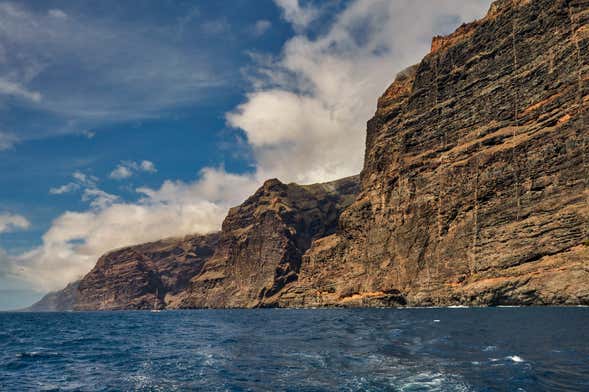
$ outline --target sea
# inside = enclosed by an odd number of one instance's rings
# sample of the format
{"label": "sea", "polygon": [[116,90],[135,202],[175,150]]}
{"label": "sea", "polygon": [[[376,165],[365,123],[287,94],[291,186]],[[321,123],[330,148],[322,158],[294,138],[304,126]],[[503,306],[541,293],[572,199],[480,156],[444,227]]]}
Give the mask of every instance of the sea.
{"label": "sea", "polygon": [[556,308],[329,309],[312,309],[206,310],[147,312],[138,311],[69,313],[0,313],[0,391],[379,391],[589,391],[589,308]]}

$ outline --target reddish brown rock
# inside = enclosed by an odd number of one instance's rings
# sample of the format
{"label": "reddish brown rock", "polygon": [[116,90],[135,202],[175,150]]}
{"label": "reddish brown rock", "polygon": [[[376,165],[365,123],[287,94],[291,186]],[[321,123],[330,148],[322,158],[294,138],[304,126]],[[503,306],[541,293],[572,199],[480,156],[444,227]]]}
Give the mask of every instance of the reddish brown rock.
{"label": "reddish brown rock", "polygon": [[501,0],[494,3],[488,16],[459,30],[448,37],[435,39],[432,52],[419,64],[403,72],[381,98],[375,117],[368,123],[367,146],[361,192],[357,200],[342,213],[338,233],[315,242],[304,257],[298,281],[287,287],[279,302],[281,306],[412,305],[589,304],[589,250],[584,244],[589,237],[589,121],[587,113],[589,102],[589,0]]}
{"label": "reddish brown rock", "polygon": [[350,177],[330,183],[304,186],[293,184],[284,184],[277,180],[269,180],[252,196],[238,207],[231,209],[223,224],[220,240],[214,256],[208,261],[199,275],[194,277],[188,298],[182,302],[181,307],[212,307],[216,308],[237,307],[257,307],[276,306],[277,297],[285,285],[297,280],[302,256],[311,245],[312,241],[334,233],[341,211],[353,201],[358,189],[358,177]]}
{"label": "reddish brown rock", "polygon": [[197,235],[176,239],[169,239],[125,248],[111,252],[101,257],[94,268],[79,283],[77,300],[74,306],[74,310],[100,310],[145,309],[174,307],[189,286],[190,279],[198,273],[213,253],[219,237],[217,233],[203,236]]}

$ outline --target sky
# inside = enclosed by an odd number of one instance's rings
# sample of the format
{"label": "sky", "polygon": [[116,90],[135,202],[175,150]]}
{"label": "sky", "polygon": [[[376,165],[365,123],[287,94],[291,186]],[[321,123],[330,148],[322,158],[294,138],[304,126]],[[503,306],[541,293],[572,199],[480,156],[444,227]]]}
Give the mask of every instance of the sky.
{"label": "sky", "polygon": [[85,275],[103,252],[120,247],[170,237],[218,230],[228,209],[239,204],[268,178],[305,184],[328,181],[359,173],[363,163],[366,121],[374,114],[377,99],[400,71],[427,55],[433,35],[450,33],[461,24],[482,17],[490,7],[490,0],[251,0],[208,1],[168,0],[82,2],[73,0],[0,0],[0,310],[21,308]]}

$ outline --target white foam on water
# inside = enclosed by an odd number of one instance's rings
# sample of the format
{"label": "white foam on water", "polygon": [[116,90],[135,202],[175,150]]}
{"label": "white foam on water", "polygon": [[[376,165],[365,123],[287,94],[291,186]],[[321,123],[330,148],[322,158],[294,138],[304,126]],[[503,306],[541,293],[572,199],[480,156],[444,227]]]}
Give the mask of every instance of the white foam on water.
{"label": "white foam on water", "polygon": [[471,390],[468,385],[452,376],[439,372],[433,372],[425,371],[406,378],[404,380],[400,380],[402,385],[394,385],[399,388],[399,390],[404,392],[415,391],[421,391],[425,390],[432,391],[443,391],[450,387],[454,391],[463,391],[465,392]]}
{"label": "white foam on water", "polygon": [[510,360],[516,363],[519,363],[524,362],[524,359],[516,355],[512,355],[505,358],[506,360]]}

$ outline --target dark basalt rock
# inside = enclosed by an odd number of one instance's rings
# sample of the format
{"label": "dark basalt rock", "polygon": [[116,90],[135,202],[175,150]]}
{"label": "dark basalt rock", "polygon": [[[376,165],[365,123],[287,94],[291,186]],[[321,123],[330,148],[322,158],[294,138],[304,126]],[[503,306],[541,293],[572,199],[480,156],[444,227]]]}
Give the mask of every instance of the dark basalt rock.
{"label": "dark basalt rock", "polygon": [[404,71],[381,97],[375,117],[368,123],[367,147],[360,197],[342,213],[338,233],[315,242],[304,257],[298,280],[287,288],[279,301],[280,306],[306,306],[375,305],[391,290],[397,290],[409,305],[440,305],[589,304],[589,248],[584,244],[589,237],[589,114],[589,0],[501,0],[494,3],[485,19],[463,26],[450,36],[434,38],[431,51],[421,63]]}
{"label": "dark basalt rock", "polygon": [[334,233],[341,211],[353,201],[358,190],[358,177],[351,177],[329,183],[304,186],[293,184],[284,184],[277,180],[269,180],[251,197],[238,207],[231,209],[223,224],[220,240],[215,254],[205,265],[202,272],[193,278],[190,293],[180,307],[216,308],[237,307],[264,307],[277,306],[277,298],[284,286],[297,280],[303,255],[315,240]]}

